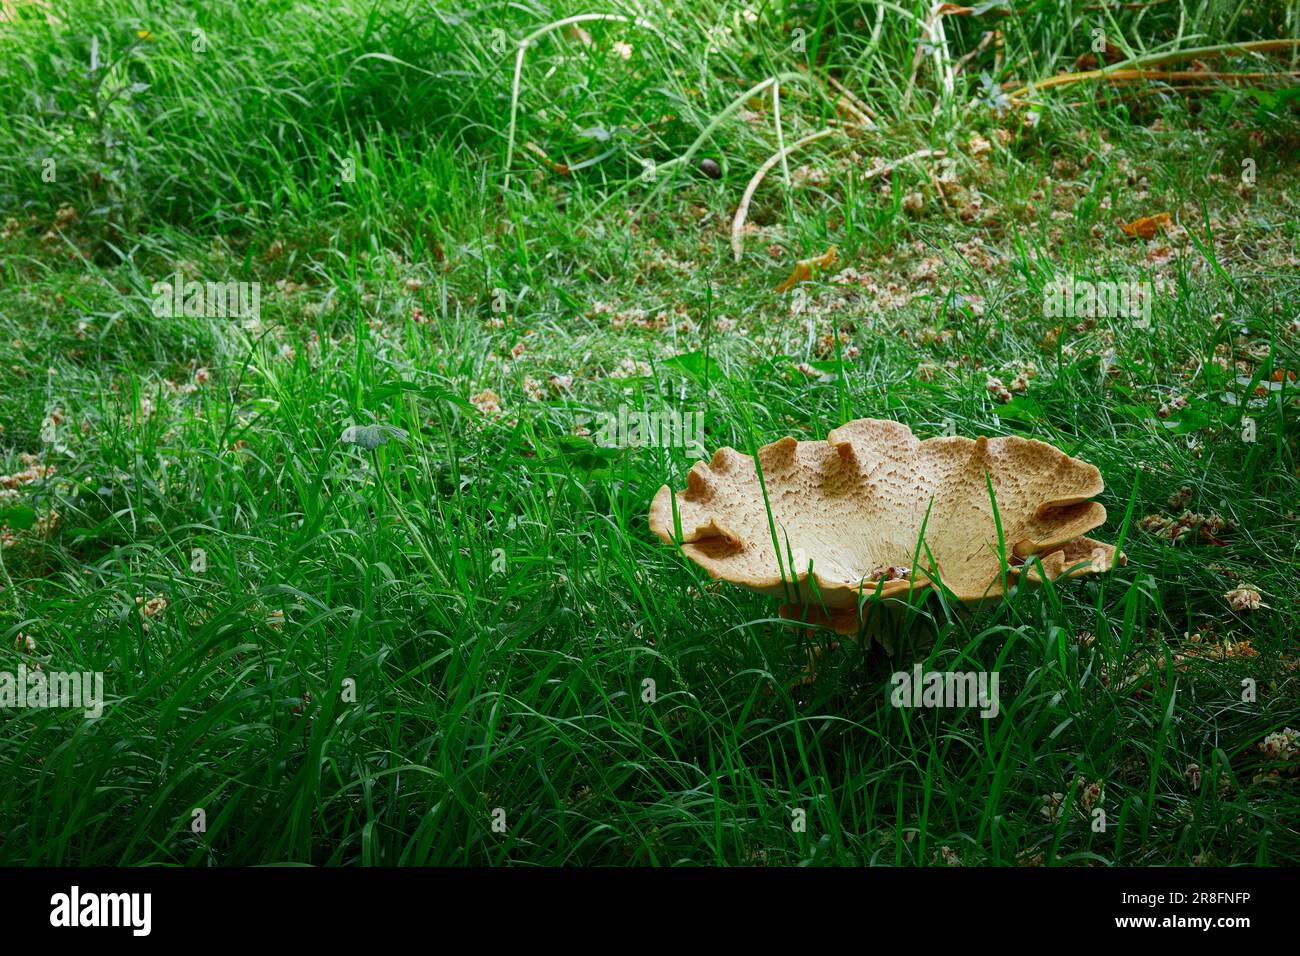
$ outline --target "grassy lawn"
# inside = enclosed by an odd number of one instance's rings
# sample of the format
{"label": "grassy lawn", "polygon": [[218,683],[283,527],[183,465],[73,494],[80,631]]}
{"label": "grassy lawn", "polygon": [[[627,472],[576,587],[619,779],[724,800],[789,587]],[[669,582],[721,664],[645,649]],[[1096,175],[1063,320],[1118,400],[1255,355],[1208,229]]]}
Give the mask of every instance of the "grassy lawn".
{"label": "grassy lawn", "polygon": [[[1300,36],[1300,7],[1242,0],[1173,0],[1141,5],[1032,0],[931,17],[928,2],[454,4],[451,0],[150,4],[137,0],[2,0],[0,52],[0,670],[102,672],[104,711],[0,709],[0,864],[519,864],[1290,865],[1300,861],[1300,381],[1300,47],[1266,42]],[[747,454],[786,435],[811,442],[856,417],[898,420],[918,435],[1022,436],[1047,442],[1101,469],[1108,520],[1092,534],[1123,547],[1126,566],[966,606],[929,594],[896,621],[887,647],[779,618],[776,601],[711,578],[649,531],[647,513],[658,488],[685,489],[692,449],[600,443],[599,423],[663,409],[700,417],[706,454],[727,445]],[[1000,712],[892,707],[891,677],[915,666],[999,674]],[[1150,317],[1050,314],[1046,292],[1058,280],[1151,284]],[[174,294],[179,283],[242,283],[258,306],[234,316]],[[1102,63],[1121,73],[1022,88]],[[732,225],[748,183],[770,158],[736,234]]]}

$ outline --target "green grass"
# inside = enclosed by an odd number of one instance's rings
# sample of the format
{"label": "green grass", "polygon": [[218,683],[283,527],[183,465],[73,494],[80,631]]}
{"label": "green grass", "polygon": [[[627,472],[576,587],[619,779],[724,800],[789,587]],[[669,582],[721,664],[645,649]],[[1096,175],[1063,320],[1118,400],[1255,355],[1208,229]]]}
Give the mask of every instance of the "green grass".
{"label": "green grass", "polygon": [[[116,0],[53,3],[56,26],[31,11],[0,25],[0,223],[0,459],[0,476],[23,471],[25,453],[54,472],[0,493],[0,668],[103,671],[108,708],[98,721],[67,711],[0,711],[0,862],[11,864],[904,864],[1033,865],[1295,864],[1300,857],[1296,766],[1261,752],[1265,736],[1300,726],[1297,632],[1300,435],[1296,398],[1300,233],[1299,121],[1288,55],[1209,59],[1215,69],[1281,74],[1243,88],[1064,87],[1038,97],[1031,113],[996,109],[996,86],[1071,70],[1098,27],[1128,55],[1298,35],[1297,10],[1222,0],[1103,12],[1059,0],[943,22],[953,62],[996,26],[1004,45],[976,52],[948,95],[930,60],[907,91],[919,26],[891,6],[829,2],[775,6],[642,4],[648,27],[586,20],[592,44],[556,29],[525,51],[510,146],[515,41],[571,14],[630,12],[613,6],[378,3],[194,3],[194,14]],[[1125,544],[1127,567],[965,609],[928,599],[891,654],[777,620],[775,602],[716,583],[649,533],[646,510],[660,485],[682,488],[691,462],[679,449],[596,447],[577,426],[621,407],[702,412],[708,445],[750,451],[787,434],[816,440],[850,417],[895,418],[917,432],[1039,437],[1100,467],[1110,519],[1096,536]],[[1149,330],[1118,318],[1060,322],[1043,316],[1043,285],[1056,274],[1164,279]],[[750,175],[778,148],[771,92],[736,100],[769,76],[808,74],[780,84],[781,140],[789,144],[836,119],[833,75],[870,107],[879,127],[820,139],[774,167],[753,198],[743,261],[732,261],[730,221]],[[925,667],[1000,673],[1001,715],[890,707],[891,673]],[[261,282],[262,321],[154,316],[152,286],[179,268],[197,280]],[[1188,510],[1230,522],[1217,539],[1162,537],[1144,517]],[[773,291],[794,265],[835,245],[839,264],[784,296]],[[1168,211],[1181,228],[1150,243],[1125,239],[1116,223]],[[946,150],[949,166],[921,160],[864,183],[859,173],[921,149]],[[1038,374],[1007,404],[985,387],[1030,363]],[[341,440],[350,425],[400,428],[373,451]],[[1078,780],[1101,785],[1106,829],[1094,832]],[[1223,594],[1254,585],[1267,607],[1234,613]],[[814,681],[800,683],[812,646],[825,647]],[[1245,406],[1276,372],[1284,386]],[[528,145],[573,168],[560,176]],[[138,598],[167,600],[151,617]],[[862,282],[829,281],[850,266]]]}

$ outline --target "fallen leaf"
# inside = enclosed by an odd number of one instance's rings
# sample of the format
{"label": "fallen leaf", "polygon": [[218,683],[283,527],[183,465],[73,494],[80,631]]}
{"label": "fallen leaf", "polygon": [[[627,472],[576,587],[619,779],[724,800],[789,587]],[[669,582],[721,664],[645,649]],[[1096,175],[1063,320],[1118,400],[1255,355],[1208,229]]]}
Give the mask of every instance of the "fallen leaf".
{"label": "fallen leaf", "polygon": [[837,247],[831,246],[824,255],[798,261],[789,277],[776,287],[777,293],[783,293],[789,290],[799,283],[810,279],[813,275],[815,270],[822,270],[829,269],[837,260]]}
{"label": "fallen leaf", "polygon": [[594,44],[591,35],[586,31],[575,24],[568,27],[565,32],[568,37],[578,42],[585,47],[590,47]]}
{"label": "fallen leaf", "polygon": [[1075,61],[1075,70],[1080,71],[1091,71],[1099,69],[1104,65],[1112,64],[1126,59],[1126,55],[1111,42],[1105,41],[1102,46],[1100,59],[1095,53],[1085,53]]}
{"label": "fallen leaf", "polygon": [[530,152],[537,156],[541,161],[545,165],[558,175],[569,175],[570,171],[569,167],[565,164],[553,160],[538,146],[530,141],[525,143],[525,148]]}
{"label": "fallen leaf", "polygon": [[1117,223],[1119,229],[1128,236],[1148,240],[1152,239],[1157,233],[1168,229],[1171,224],[1171,216],[1167,213],[1160,213],[1152,216],[1142,217],[1130,223]]}

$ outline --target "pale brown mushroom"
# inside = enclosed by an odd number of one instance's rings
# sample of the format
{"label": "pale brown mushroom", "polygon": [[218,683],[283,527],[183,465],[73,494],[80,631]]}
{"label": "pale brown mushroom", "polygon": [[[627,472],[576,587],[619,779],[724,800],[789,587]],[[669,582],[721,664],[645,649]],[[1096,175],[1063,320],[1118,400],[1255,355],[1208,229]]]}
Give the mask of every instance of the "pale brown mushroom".
{"label": "pale brown mushroom", "polygon": [[[690,470],[686,490],[675,495],[664,485],[655,496],[649,512],[650,527],[666,544],[678,543],[674,520],[675,500],[683,552],[715,578],[788,601],[781,613],[817,621],[843,631],[855,631],[861,595],[896,597],[941,583],[961,601],[976,601],[1002,594],[1003,581],[1052,579],[1107,571],[1117,562],[1115,547],[1083,536],[1106,521],[1105,507],[1091,499],[1104,489],[1098,469],[1043,442],[1016,437],[992,438],[939,437],[919,441],[906,425],[888,420],[858,419],[833,430],[825,442],[785,438],[759,449],[763,486],[752,458],[725,447]],[[994,503],[1000,520],[1007,563],[1001,561]],[[780,548],[780,562],[773,546],[774,531]]]}

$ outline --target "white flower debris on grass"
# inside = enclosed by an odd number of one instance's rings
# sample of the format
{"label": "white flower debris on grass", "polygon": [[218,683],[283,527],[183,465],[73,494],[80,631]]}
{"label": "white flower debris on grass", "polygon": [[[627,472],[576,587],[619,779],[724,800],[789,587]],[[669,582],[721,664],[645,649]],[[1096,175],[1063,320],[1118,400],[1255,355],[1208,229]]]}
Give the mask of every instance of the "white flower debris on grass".
{"label": "white flower debris on grass", "polygon": [[1267,606],[1262,603],[1262,596],[1259,591],[1251,587],[1238,587],[1225,593],[1224,597],[1235,612],[1252,612]]}

